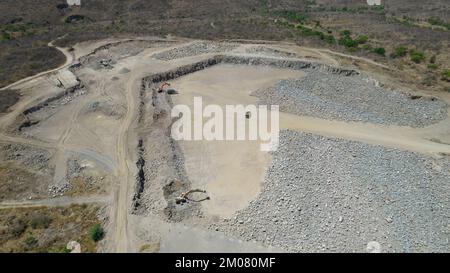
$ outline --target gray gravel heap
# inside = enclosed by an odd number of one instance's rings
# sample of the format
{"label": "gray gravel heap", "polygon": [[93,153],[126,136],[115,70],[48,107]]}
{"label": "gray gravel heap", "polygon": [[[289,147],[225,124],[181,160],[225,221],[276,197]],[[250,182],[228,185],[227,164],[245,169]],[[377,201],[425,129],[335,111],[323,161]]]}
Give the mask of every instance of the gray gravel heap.
{"label": "gray gravel heap", "polygon": [[245,209],[237,213],[237,218],[222,222],[223,226],[212,225],[212,229],[221,230],[241,237],[246,240],[256,240],[294,252],[313,252],[326,251],[365,252],[369,242],[374,241],[380,244],[382,252],[450,252],[449,234],[450,220],[450,158],[436,159],[409,152],[345,140],[330,138],[283,129],[280,136],[280,148],[273,153],[273,160],[268,170],[261,194]]}
{"label": "gray gravel heap", "polygon": [[224,43],[216,43],[198,42],[192,44],[172,49],[162,52],[155,54],[151,57],[158,59],[166,61],[181,58],[199,55],[209,53],[214,53],[230,51],[236,48],[237,46],[236,44]]}
{"label": "gray gravel heap", "polygon": [[264,54],[264,56],[280,57],[293,58],[298,56],[294,53],[279,50],[266,47],[262,46],[256,46],[252,47],[246,48],[245,52],[251,54]]}
{"label": "gray gravel heap", "polygon": [[363,75],[346,76],[309,69],[305,78],[282,80],[271,88],[255,91],[254,95],[260,97],[260,104],[279,104],[281,111],[302,115],[347,121],[361,121],[379,124],[418,127],[423,127],[447,118],[447,103],[432,97],[415,97],[405,93],[386,89],[378,86]]}

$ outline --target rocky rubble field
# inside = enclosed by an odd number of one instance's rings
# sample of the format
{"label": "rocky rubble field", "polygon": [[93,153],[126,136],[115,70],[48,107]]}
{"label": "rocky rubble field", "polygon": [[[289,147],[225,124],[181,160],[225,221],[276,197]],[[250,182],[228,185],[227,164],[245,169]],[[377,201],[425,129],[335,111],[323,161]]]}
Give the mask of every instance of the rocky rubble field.
{"label": "rocky rubble field", "polygon": [[190,44],[185,46],[179,47],[158,53],[153,55],[153,58],[166,61],[203,54],[210,53],[214,53],[230,51],[236,48],[238,45],[228,43],[224,43],[196,42],[197,43]]}
{"label": "rocky rubble field", "polygon": [[315,70],[309,70],[304,78],[285,80],[281,81],[271,88],[255,91],[254,95],[259,97],[260,104],[280,104],[280,110],[300,115],[304,115],[328,119],[334,119],[346,121],[359,121],[379,124],[418,127],[423,127],[447,118],[447,103],[432,97],[413,96],[399,91],[387,90],[363,75],[357,75],[347,76]]}
{"label": "rocky rubble field", "polygon": [[257,240],[269,245],[281,247],[292,252],[318,252],[327,251],[364,252],[369,245],[380,245],[383,252],[450,252],[448,234],[450,201],[449,196],[450,162],[448,158],[431,158],[414,153],[351,141],[331,138],[288,130],[283,130],[280,136],[280,147],[273,155],[273,161],[267,172],[262,192],[247,208],[239,212],[233,220],[224,220],[222,227],[215,224],[210,228],[233,233],[246,240]]}

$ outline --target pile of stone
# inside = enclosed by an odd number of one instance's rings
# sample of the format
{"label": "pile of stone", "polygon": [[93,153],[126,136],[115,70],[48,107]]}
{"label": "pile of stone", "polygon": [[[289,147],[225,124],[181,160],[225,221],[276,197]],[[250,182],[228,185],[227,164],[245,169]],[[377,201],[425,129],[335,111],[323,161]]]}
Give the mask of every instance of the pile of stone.
{"label": "pile of stone", "polygon": [[450,194],[448,186],[450,179],[450,160],[445,158],[437,159],[410,152],[346,140],[331,138],[288,130],[283,130],[280,136],[280,145],[277,151],[273,152],[273,159],[266,176],[261,194],[245,209],[237,213],[236,218],[213,225],[210,229],[216,229],[238,236],[247,241],[255,240],[293,252],[341,252],[365,252],[369,244],[379,243],[382,252],[450,252],[448,232],[448,215],[450,215]]}
{"label": "pile of stone", "polygon": [[70,184],[66,183],[65,184],[57,185],[55,185],[49,186],[48,190],[49,194],[50,195],[54,198],[59,196],[63,196],[65,192],[71,189],[71,188]]}
{"label": "pile of stone", "polygon": [[444,102],[433,97],[417,96],[402,92],[383,88],[370,79],[363,75],[346,76],[339,74],[326,72],[318,70],[308,69],[305,77],[298,79],[283,80],[270,88],[256,91],[253,95],[259,97],[260,104],[275,104],[280,106],[280,110],[300,115],[304,115],[328,119],[335,119],[345,121],[369,122],[379,124],[418,127],[422,127],[430,125],[446,118],[448,105]]}
{"label": "pile of stone", "polygon": [[234,49],[238,46],[236,44],[224,43],[197,42],[188,45],[172,49],[155,54],[151,57],[158,59],[166,61],[187,57],[193,56],[210,53],[226,52]]}

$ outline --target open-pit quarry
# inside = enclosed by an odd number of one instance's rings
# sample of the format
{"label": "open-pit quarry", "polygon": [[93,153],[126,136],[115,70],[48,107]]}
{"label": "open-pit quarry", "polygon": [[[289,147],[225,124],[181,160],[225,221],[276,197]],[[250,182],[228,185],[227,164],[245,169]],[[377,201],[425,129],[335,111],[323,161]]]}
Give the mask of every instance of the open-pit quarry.
{"label": "open-pit quarry", "polygon": [[[171,38],[142,37],[125,39],[110,39],[78,43],[69,49],[59,48],[67,56],[67,62],[61,67],[20,81],[1,90],[0,123],[0,251],[67,250],[66,244],[74,240],[81,245],[81,251],[116,252],[450,252],[450,93],[433,93],[403,85],[390,75],[390,69],[367,59],[332,54],[324,50],[300,47],[286,42],[246,41],[239,40],[205,41]],[[194,97],[202,97],[204,105],[279,105],[279,148],[269,152],[260,150],[260,140],[174,140],[171,135],[172,124],[178,119],[171,117],[172,106],[181,104],[193,107]],[[90,227],[98,222],[104,229],[104,238],[94,243],[86,238]],[[187,199],[179,201],[183,193],[198,189]],[[170,84],[169,89],[157,89],[165,82]],[[342,65],[345,58],[352,60],[353,65]]]}

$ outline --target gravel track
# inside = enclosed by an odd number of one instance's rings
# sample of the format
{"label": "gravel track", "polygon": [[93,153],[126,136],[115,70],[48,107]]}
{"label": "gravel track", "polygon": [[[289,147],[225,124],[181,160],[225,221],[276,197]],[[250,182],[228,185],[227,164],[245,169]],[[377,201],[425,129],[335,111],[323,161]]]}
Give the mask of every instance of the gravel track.
{"label": "gravel track", "polygon": [[223,230],[242,237],[246,240],[256,240],[294,252],[304,251],[309,252],[364,252],[369,242],[374,241],[380,243],[382,252],[450,252],[449,236],[450,194],[450,160],[446,158],[437,159],[395,149],[287,130],[283,130],[280,135],[280,147],[273,155],[273,161],[267,172],[262,192],[247,208],[237,213],[236,219],[222,222],[222,227],[215,224],[210,228]]}
{"label": "gravel track", "polygon": [[416,96],[393,90],[387,90],[376,83],[362,75],[346,76],[309,69],[305,78],[285,80],[281,81],[271,88],[256,91],[252,94],[259,97],[259,104],[279,104],[281,111],[289,112],[294,114],[347,121],[368,122],[379,124],[418,127],[424,127],[442,120],[446,118],[448,105],[444,102],[435,98]]}

